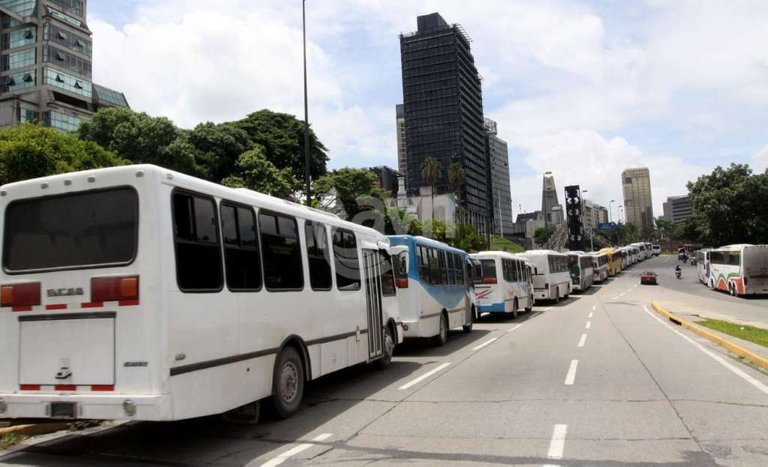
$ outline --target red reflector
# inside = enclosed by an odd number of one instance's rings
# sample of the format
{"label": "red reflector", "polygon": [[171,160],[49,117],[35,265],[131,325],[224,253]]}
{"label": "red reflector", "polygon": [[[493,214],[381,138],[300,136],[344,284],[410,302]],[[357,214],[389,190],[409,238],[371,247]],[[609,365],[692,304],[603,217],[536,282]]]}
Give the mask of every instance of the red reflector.
{"label": "red reflector", "polygon": [[397,288],[408,288],[409,284],[409,282],[408,278],[400,278],[396,279],[396,284]]}
{"label": "red reflector", "polygon": [[18,307],[41,305],[41,285],[38,281],[32,283],[14,284],[2,286],[0,290],[0,306],[4,307],[15,306],[20,306]]}
{"label": "red reflector", "polygon": [[54,388],[57,391],[76,391],[77,387],[76,385],[55,385]]}
{"label": "red reflector", "polygon": [[91,279],[91,302],[126,301],[137,301],[139,298],[139,276],[123,276],[121,277],[95,277]]}
{"label": "red reflector", "polygon": [[36,391],[41,389],[41,385],[25,384],[21,384],[20,386],[20,390],[25,391]]}
{"label": "red reflector", "polygon": [[118,305],[121,306],[135,306],[139,305],[139,301],[137,300],[120,300],[122,301],[118,301]]}
{"label": "red reflector", "polygon": [[483,280],[483,284],[497,284],[497,279],[495,278],[484,278]]}
{"label": "red reflector", "polygon": [[114,391],[114,385],[92,385],[91,388],[92,391]]}
{"label": "red reflector", "polygon": [[83,308],[93,308],[102,307],[104,306],[103,302],[84,302],[86,303],[82,303],[81,306]]}
{"label": "red reflector", "polygon": [[32,311],[32,307],[30,306],[13,306],[12,309],[13,312],[19,312]]}
{"label": "red reflector", "polygon": [[66,304],[50,304],[45,306],[46,310],[56,310],[67,309],[68,305]]}

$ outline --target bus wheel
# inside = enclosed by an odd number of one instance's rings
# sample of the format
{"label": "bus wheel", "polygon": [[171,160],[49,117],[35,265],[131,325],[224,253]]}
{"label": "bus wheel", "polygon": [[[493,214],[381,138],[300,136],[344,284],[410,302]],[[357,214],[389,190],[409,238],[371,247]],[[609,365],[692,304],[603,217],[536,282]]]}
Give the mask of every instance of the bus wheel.
{"label": "bus wheel", "polygon": [[475,320],[475,316],[476,312],[474,306],[471,309],[470,319],[469,323],[462,326],[462,329],[464,333],[469,333],[472,331],[473,327],[473,323]]}
{"label": "bus wheel", "polygon": [[556,295],[554,299],[554,303],[556,304],[560,302],[560,298],[559,289],[558,287],[556,290]]}
{"label": "bus wheel", "polygon": [[530,297],[529,295],[528,306],[524,308],[525,312],[529,313],[532,311],[533,307],[534,300],[532,294]]}
{"label": "bus wheel", "polygon": [[303,397],[304,383],[304,371],[302,361],[296,349],[292,347],[285,347],[277,359],[273,380],[272,399],[275,411],[278,416],[283,419],[289,418],[298,411]]}
{"label": "bus wheel", "polygon": [[444,346],[448,339],[448,325],[446,316],[443,312],[440,316],[439,329],[439,333],[433,339],[434,344],[437,346]]}
{"label": "bus wheel", "polygon": [[515,319],[518,317],[518,308],[519,306],[517,298],[515,297],[513,301],[513,307],[512,314],[512,318]]}
{"label": "bus wheel", "polygon": [[736,291],[735,286],[733,282],[729,283],[729,292],[731,296],[736,296]]}
{"label": "bus wheel", "polygon": [[382,333],[382,343],[383,353],[382,357],[375,362],[376,368],[382,370],[390,367],[391,365],[393,355],[395,346],[395,342],[391,330],[389,326],[383,326]]}

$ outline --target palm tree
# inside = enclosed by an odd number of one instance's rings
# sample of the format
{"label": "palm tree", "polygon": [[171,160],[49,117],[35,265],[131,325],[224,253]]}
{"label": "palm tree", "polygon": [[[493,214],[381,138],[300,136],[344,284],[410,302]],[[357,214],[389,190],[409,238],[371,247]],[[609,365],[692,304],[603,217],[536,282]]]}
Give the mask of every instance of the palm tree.
{"label": "palm tree", "polygon": [[422,177],[431,188],[432,216],[432,221],[434,221],[434,198],[435,188],[437,184],[442,177],[442,168],[439,162],[430,155],[423,163],[421,166],[421,173]]}

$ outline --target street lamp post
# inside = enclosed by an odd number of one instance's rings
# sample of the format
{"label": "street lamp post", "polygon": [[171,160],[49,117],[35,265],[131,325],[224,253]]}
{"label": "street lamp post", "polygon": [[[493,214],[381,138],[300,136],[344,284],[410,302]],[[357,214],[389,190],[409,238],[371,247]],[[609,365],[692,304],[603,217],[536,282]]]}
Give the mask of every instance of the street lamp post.
{"label": "street lamp post", "polygon": [[305,178],[306,200],[306,205],[310,206],[311,202],[310,169],[310,141],[308,117],[308,103],[307,80],[306,38],[305,4],[307,0],[302,0],[302,20],[303,42],[303,75],[304,97],[304,138],[305,160]]}

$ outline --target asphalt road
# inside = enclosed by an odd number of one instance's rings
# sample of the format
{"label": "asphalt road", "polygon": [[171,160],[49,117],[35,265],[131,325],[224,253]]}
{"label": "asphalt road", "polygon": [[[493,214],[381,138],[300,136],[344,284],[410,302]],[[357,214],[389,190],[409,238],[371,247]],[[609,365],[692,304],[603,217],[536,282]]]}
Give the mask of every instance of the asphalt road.
{"label": "asphalt road", "polygon": [[[407,463],[413,465],[518,464],[543,465],[768,465],[768,376],[728,356],[722,349],[661,319],[648,307],[651,300],[682,294],[710,297],[712,306],[738,306],[736,299],[711,292],[695,283],[695,269],[689,266],[679,282],[672,273],[676,261],[660,257],[635,266],[616,278],[557,305],[536,306],[533,313],[515,320],[483,319],[471,334],[453,333],[446,347],[436,348],[413,342],[399,348],[392,368],[382,372],[359,366],[311,383],[302,412],[288,421],[265,421],[256,425],[233,425],[211,418],[175,423],[132,423],[90,435],[73,434],[0,458],[6,464],[62,465],[208,464],[221,465],[351,465]],[[639,272],[653,268],[661,274],[659,286],[639,286]],[[768,307],[768,301],[750,300],[748,304]]]}

